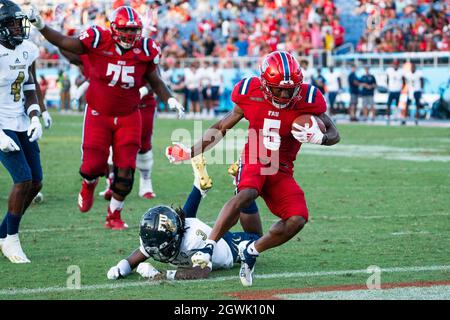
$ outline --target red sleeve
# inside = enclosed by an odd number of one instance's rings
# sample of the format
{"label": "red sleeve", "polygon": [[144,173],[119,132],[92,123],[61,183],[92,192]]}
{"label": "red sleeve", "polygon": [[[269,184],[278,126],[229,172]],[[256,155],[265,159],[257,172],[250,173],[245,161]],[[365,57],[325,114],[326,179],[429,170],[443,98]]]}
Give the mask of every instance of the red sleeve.
{"label": "red sleeve", "polygon": [[239,105],[241,98],[242,94],[240,92],[242,89],[243,84],[246,79],[243,79],[237,83],[234,87],[232,91],[231,98],[232,102],[238,105]]}
{"label": "red sleeve", "polygon": [[320,90],[316,87],[312,85],[308,85],[304,89],[303,105],[302,104],[301,108],[304,113],[308,113],[317,115],[326,112],[327,108],[326,100]]}
{"label": "red sleeve", "polygon": [[311,113],[314,114],[318,114],[325,113],[327,109],[327,105],[326,100],[320,90],[317,89],[316,99],[315,100],[312,105],[312,109]]}
{"label": "red sleeve", "polygon": [[142,42],[142,46],[145,57],[145,59],[149,61],[148,67],[147,68],[147,72],[150,73],[154,71],[159,63],[161,56],[161,50],[159,45],[154,41],[150,38],[143,38]]}
{"label": "red sleeve", "polygon": [[79,39],[88,52],[99,48],[102,41],[105,37],[105,33],[106,31],[100,27],[96,26],[93,26],[80,33],[79,38]]}

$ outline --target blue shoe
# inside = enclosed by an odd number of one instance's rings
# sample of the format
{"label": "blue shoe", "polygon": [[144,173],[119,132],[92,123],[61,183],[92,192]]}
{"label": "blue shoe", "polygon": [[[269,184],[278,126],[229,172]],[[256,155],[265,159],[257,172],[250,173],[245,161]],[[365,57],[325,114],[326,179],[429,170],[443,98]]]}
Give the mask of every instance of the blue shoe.
{"label": "blue shoe", "polygon": [[257,255],[252,255],[247,251],[248,247],[253,241],[244,241],[239,244],[238,248],[239,250],[239,254],[241,261],[240,273],[239,274],[241,282],[243,286],[252,286],[253,274],[256,262]]}

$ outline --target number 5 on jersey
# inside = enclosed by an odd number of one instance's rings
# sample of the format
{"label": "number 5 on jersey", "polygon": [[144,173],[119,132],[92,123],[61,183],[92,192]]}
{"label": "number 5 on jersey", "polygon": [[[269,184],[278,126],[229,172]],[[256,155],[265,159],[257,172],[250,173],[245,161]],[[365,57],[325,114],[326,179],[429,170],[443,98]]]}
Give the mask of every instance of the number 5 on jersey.
{"label": "number 5 on jersey", "polygon": [[122,88],[127,89],[134,87],[134,78],[132,75],[135,71],[135,67],[133,66],[123,66],[115,64],[109,63],[108,64],[107,72],[106,76],[113,76],[111,81],[108,85],[111,87],[115,86],[120,78],[123,85],[121,85]]}
{"label": "number 5 on jersey", "polygon": [[281,142],[281,138],[279,134],[279,130],[281,126],[281,120],[271,119],[264,119],[263,134],[264,138],[263,141],[264,145],[267,149],[272,151],[276,151],[279,149]]}

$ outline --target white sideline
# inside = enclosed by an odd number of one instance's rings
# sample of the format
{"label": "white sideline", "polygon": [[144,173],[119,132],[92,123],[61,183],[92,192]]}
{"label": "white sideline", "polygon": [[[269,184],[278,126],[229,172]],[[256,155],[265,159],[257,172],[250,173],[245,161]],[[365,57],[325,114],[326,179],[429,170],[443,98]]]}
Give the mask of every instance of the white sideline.
{"label": "white sideline", "polygon": [[[93,285],[82,285],[80,289],[75,289],[64,287],[56,287],[58,286],[39,288],[13,288],[0,290],[0,296],[28,295],[32,294],[64,292],[71,291],[85,291],[118,289],[154,285],[159,285],[161,281],[143,281],[123,282],[120,279],[119,282]],[[307,272],[284,273],[264,274],[256,274],[254,278],[263,279],[292,278],[318,277],[327,276],[334,276],[354,274],[368,274],[367,269],[359,269],[355,270],[345,270],[329,271]],[[438,266],[422,266],[402,267],[382,268],[380,272],[389,273],[414,272],[429,271],[450,271],[450,265],[442,265]],[[208,279],[181,281],[171,281],[171,283],[192,283],[211,282],[230,281],[228,280],[238,281],[238,276],[227,276],[225,277],[212,277]]]}

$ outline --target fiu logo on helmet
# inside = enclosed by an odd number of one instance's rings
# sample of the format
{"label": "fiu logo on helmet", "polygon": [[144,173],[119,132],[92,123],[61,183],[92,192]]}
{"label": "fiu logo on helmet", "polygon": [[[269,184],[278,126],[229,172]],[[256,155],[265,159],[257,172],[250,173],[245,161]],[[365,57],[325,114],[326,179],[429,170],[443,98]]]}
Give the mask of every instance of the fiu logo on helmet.
{"label": "fiu logo on helmet", "polygon": [[161,214],[160,217],[158,225],[158,231],[164,231],[175,232],[177,229],[175,225],[172,220],[168,219],[169,218],[165,215]]}

